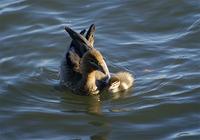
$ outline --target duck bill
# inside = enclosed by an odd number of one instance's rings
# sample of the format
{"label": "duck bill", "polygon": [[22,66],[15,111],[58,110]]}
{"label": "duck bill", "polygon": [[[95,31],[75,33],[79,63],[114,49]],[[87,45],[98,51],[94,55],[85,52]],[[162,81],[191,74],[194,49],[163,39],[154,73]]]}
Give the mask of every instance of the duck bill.
{"label": "duck bill", "polygon": [[110,75],[109,69],[108,68],[104,60],[102,67],[102,70],[101,71],[107,76],[107,80],[109,80],[111,76]]}

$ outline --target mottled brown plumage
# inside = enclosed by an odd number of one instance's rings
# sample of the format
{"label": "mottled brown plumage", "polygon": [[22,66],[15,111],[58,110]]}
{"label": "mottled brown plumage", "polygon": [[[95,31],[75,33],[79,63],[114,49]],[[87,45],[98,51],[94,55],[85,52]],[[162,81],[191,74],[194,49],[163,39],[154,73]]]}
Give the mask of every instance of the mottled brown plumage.
{"label": "mottled brown plumage", "polygon": [[79,87],[85,91],[90,94],[95,94],[99,93],[100,89],[100,87],[98,87],[97,82],[96,76],[95,76],[97,71],[99,71],[103,73],[107,76],[110,77],[110,74],[106,64],[101,54],[98,50],[94,49],[92,49],[87,52],[86,53],[81,60],[81,66],[80,64],[82,76],[81,86]]}

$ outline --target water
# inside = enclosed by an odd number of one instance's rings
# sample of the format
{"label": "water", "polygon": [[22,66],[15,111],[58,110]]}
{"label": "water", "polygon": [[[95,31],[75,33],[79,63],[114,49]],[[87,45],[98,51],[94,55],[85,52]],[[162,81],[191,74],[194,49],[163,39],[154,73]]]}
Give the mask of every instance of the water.
{"label": "water", "polygon": [[[37,0],[32,1],[28,0],[0,0],[0,139],[4,140],[17,139],[37,139],[60,140],[64,139],[77,140],[86,140],[90,139],[95,140],[114,140],[119,139],[130,140],[134,139],[143,140],[149,139],[156,140],[169,140],[173,139],[182,140],[196,140],[200,139],[200,38],[200,0],[168,0],[162,1],[158,0],[110,1],[95,1],[88,0],[84,1],[46,0],[41,1]],[[59,88],[59,82],[58,73],[60,63],[66,49],[70,42],[70,37],[64,32],[64,26],[67,25],[78,31],[88,27],[93,23],[97,26],[96,34],[95,47],[99,49],[106,58],[110,71],[115,72],[121,70],[127,70],[134,74],[136,80],[134,88],[125,93],[120,93],[111,95],[105,94],[95,97],[86,97],[72,94],[70,91],[64,91]]]}

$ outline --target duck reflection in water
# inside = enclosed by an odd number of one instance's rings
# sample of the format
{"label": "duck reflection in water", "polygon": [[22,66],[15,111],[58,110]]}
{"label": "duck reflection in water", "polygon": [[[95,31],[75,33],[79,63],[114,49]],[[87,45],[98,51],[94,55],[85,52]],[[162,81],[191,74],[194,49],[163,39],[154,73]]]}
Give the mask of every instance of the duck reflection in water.
{"label": "duck reflection in water", "polygon": [[61,73],[60,71],[61,77],[61,83],[71,89],[77,93],[77,92],[83,95],[90,95],[97,94],[104,90],[105,90],[112,93],[123,91],[130,88],[133,84],[134,79],[133,78],[131,74],[127,72],[121,72],[114,74],[111,76],[105,61],[102,55],[99,51],[94,48],[94,34],[95,28],[94,24],[92,24],[89,29],[86,35],[86,37],[83,36],[86,30],[81,31],[80,34],[74,31],[70,28],[69,27],[65,27],[65,29],[69,34],[72,39],[71,45],[70,46],[67,52],[66,57],[63,62],[61,66]]}
{"label": "duck reflection in water", "polygon": [[[60,108],[63,110],[60,110],[66,114],[70,113],[68,114],[78,115],[76,116],[80,115],[80,118],[84,118],[84,120],[80,121],[83,123],[79,124],[75,123],[73,127],[73,128],[77,128],[72,130],[67,132],[67,133],[74,134],[75,137],[77,134],[77,133],[76,129],[80,130],[79,129],[79,126],[82,125],[86,125],[86,128],[92,128],[90,129],[83,129],[81,133],[85,135],[84,136],[81,135],[76,138],[77,139],[84,139],[86,134],[88,138],[88,139],[95,140],[107,140],[111,132],[112,128],[112,124],[109,119],[106,118],[103,113],[102,106],[102,102],[100,98],[101,97],[100,94],[99,94],[95,96],[81,96],[71,93],[69,89],[67,87],[64,91],[64,88],[62,93],[64,93],[59,97],[61,97],[60,102]],[[87,131],[90,130],[93,129],[96,131]],[[68,119],[68,117],[65,118]],[[72,120],[74,120],[73,117]]]}

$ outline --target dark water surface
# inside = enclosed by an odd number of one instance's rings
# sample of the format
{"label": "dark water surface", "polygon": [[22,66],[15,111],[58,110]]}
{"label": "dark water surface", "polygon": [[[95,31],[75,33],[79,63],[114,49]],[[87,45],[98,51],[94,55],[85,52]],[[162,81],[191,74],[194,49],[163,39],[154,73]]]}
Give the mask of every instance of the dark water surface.
{"label": "dark water surface", "polygon": [[[97,1],[87,0],[83,1],[51,0],[0,0],[0,140],[6,140],[38,139],[57,140],[69,139],[72,140],[150,140],[169,140],[173,139],[180,140],[200,140],[200,0],[153,0]],[[59,80],[58,75],[60,63],[66,49],[70,42],[70,38],[64,31],[64,26],[67,25],[78,31],[89,27],[91,23],[95,23],[97,27],[95,45],[107,59],[110,71],[127,70],[134,74],[136,80],[134,88],[125,93],[119,93],[111,95],[104,94],[99,97],[87,97],[75,95],[68,91],[64,91],[59,88]]]}

